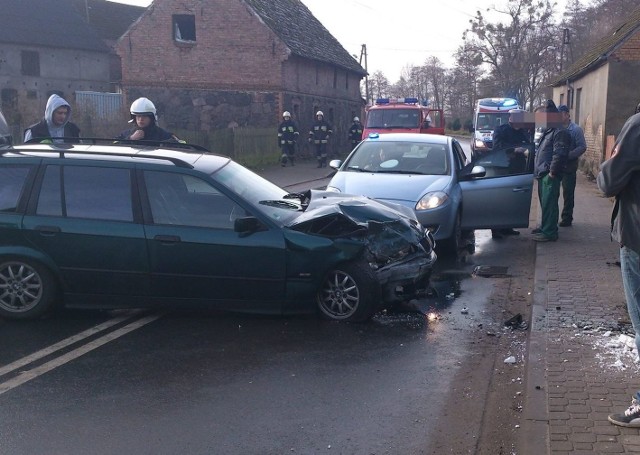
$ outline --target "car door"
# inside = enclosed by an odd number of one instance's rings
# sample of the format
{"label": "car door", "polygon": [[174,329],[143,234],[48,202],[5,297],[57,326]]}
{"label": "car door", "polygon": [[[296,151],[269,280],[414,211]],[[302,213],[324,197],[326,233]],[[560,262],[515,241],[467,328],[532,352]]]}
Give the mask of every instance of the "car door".
{"label": "car door", "polygon": [[61,166],[58,160],[42,167],[37,186],[38,190],[32,195],[27,213],[23,219],[23,231],[29,242],[51,259],[59,271],[67,297],[67,302],[91,305],[92,300],[85,298],[90,295],[96,298],[118,296],[117,300],[109,303],[117,306],[125,300],[137,304],[142,304],[148,288],[148,259],[145,236],[138,202],[134,200],[132,170],[124,164],[87,164],[87,160],[67,161]]}
{"label": "car door", "polygon": [[[529,217],[533,185],[533,171],[534,149],[532,144],[516,148],[512,147],[498,150],[494,149],[477,158],[462,170],[460,183],[463,201],[462,224],[462,229],[517,228],[523,228],[529,226]],[[473,166],[481,166],[487,171],[485,176],[466,180],[464,175],[469,173]]]}
{"label": "car door", "polygon": [[158,301],[166,299],[176,301],[213,303],[219,308],[279,312],[284,295],[286,262],[284,237],[281,230],[264,226],[263,230],[246,235],[234,231],[235,218],[252,215],[239,198],[234,199],[223,189],[200,177],[179,172],[144,170],[139,174],[144,184],[143,198],[149,204],[145,227],[149,251],[151,274],[151,295]]}

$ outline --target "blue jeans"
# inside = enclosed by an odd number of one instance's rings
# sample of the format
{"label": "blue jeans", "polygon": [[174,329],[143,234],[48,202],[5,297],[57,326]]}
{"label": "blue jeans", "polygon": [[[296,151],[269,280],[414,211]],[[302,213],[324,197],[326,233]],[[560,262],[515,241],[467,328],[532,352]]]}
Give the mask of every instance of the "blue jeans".
{"label": "blue jeans", "polygon": [[634,251],[626,247],[620,248],[620,257],[622,277],[624,291],[627,304],[628,313],[632,323],[635,333],[635,342],[640,354],[640,255]]}

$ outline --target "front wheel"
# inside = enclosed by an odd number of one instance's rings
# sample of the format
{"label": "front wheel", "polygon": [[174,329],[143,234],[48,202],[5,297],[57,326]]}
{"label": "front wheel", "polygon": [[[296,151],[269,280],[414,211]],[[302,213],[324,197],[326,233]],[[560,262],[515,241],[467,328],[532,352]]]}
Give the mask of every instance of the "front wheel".
{"label": "front wheel", "polygon": [[380,298],[379,285],[371,268],[363,262],[355,262],[340,265],[328,273],[322,282],[316,296],[317,303],[321,316],[327,319],[334,320],[359,322],[370,319],[375,312]]}
{"label": "front wheel", "polygon": [[52,275],[44,266],[29,260],[10,258],[12,259],[0,259],[0,316],[12,319],[30,319],[42,316],[52,309],[55,300],[56,286]]}

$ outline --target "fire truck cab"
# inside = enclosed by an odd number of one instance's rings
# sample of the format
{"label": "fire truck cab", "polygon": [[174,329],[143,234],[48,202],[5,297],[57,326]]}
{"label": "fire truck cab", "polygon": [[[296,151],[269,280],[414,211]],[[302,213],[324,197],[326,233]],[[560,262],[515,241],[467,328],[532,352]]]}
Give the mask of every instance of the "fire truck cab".
{"label": "fire truck cab", "polygon": [[368,137],[370,133],[384,134],[388,133],[407,132],[444,135],[445,129],[445,121],[442,109],[432,109],[428,105],[419,103],[418,98],[400,98],[396,99],[382,98],[377,100],[375,104],[366,109],[366,119],[363,132],[363,138]]}

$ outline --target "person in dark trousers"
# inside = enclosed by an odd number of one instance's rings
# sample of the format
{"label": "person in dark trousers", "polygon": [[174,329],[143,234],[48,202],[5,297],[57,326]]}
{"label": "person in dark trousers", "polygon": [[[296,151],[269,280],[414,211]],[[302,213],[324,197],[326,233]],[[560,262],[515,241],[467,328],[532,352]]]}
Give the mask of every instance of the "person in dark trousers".
{"label": "person in dark trousers", "polygon": [[586,143],[583,131],[581,127],[571,121],[569,109],[565,104],[557,107],[562,116],[563,126],[569,131],[571,138],[571,143],[570,148],[562,178],[563,208],[561,212],[559,227],[568,227],[572,225],[573,219],[573,211],[575,203],[575,190],[578,166],[578,159],[586,150]]}
{"label": "person in dark trousers", "polygon": [[322,111],[317,111],[316,115],[316,119],[312,125],[309,134],[308,142],[315,144],[315,153],[318,163],[318,168],[327,166],[327,146],[329,138],[333,132],[330,124],[324,119],[324,115]]}
{"label": "person in dark trousers", "polygon": [[361,124],[360,120],[357,116],[353,118],[353,122],[349,130],[348,136],[351,146],[351,151],[362,141],[363,127],[362,122]]}
{"label": "person in dark trousers", "polygon": [[542,214],[541,225],[533,231],[534,235],[533,240],[540,242],[556,241],[558,239],[559,197],[562,175],[566,163],[571,141],[569,132],[563,127],[559,112],[553,100],[547,100],[544,107],[542,116],[544,131],[541,138],[539,147],[536,152],[534,173],[538,184],[538,195]]}
{"label": "person in dark trousers", "polygon": [[286,167],[287,161],[291,162],[291,166],[295,166],[295,158],[294,158],[296,142],[299,136],[299,132],[296,124],[292,121],[290,112],[286,111],[283,114],[283,119],[278,128],[278,141],[282,151],[281,162],[282,167]]}
{"label": "person in dark trousers", "polygon": [[157,113],[155,105],[147,98],[142,97],[135,100],[131,105],[130,111],[131,119],[128,123],[135,123],[135,127],[121,132],[117,139],[122,140],[154,141],[163,142],[180,142],[176,136],[157,125]]}
{"label": "person in dark trousers", "polygon": [[[636,345],[640,353],[640,190],[640,103],[636,109],[636,113],[627,120],[620,132],[610,158],[603,163],[597,178],[598,187],[608,197],[616,197],[612,215],[611,238],[620,244],[620,261],[623,285],[628,312],[634,329]],[[631,405],[624,412],[609,415],[608,420],[618,426],[640,428],[640,391],[632,398]]]}
{"label": "person in dark trousers", "polygon": [[[505,150],[510,163],[510,170],[515,169],[517,163],[522,159],[526,161],[524,153],[527,145],[531,143],[530,135],[528,131],[525,127],[524,118],[525,111],[521,109],[513,109],[509,111],[509,118],[508,123],[500,125],[494,130],[493,137],[493,150]],[[505,229],[492,229],[492,238],[499,239],[509,235],[519,235],[520,232],[511,228]]]}
{"label": "person in dark trousers", "polygon": [[46,105],[44,117],[41,121],[28,127],[24,132],[24,142],[37,142],[45,140],[55,142],[65,142],[65,139],[51,139],[54,138],[79,138],[80,132],[79,127],[70,121],[72,112],[71,107],[65,99],[56,94],[52,94],[49,98]]}

